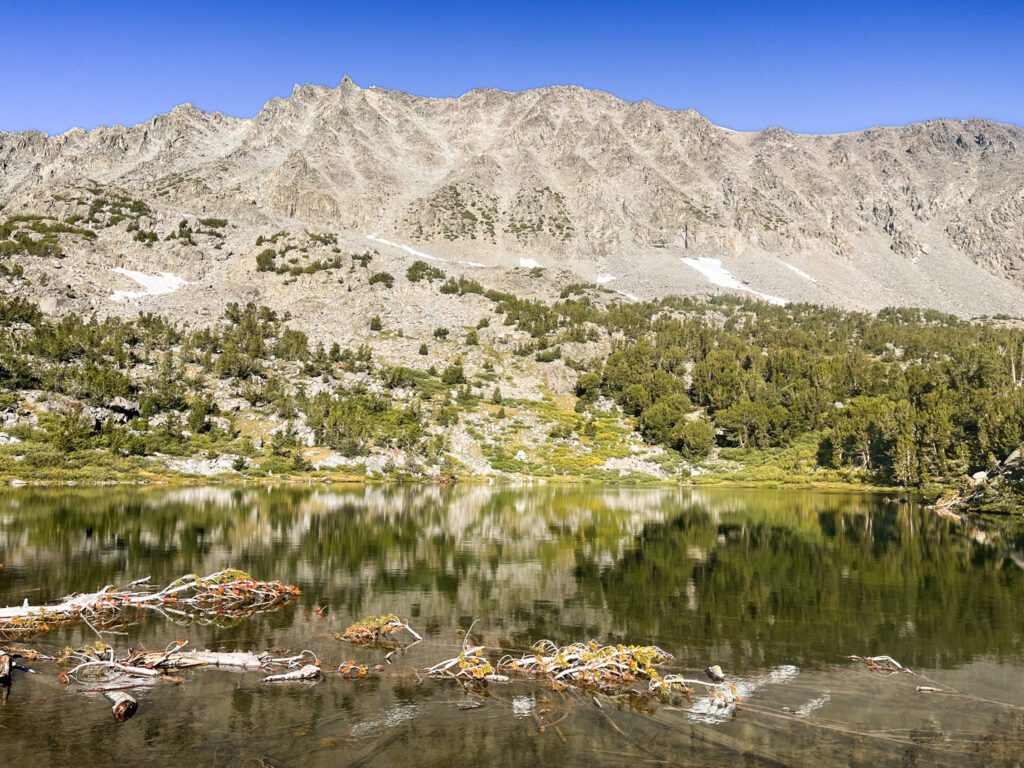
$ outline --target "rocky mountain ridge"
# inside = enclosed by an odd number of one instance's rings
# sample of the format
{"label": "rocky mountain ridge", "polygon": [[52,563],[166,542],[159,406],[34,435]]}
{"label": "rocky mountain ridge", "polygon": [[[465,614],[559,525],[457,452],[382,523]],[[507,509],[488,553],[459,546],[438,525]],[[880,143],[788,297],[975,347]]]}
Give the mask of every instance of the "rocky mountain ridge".
{"label": "rocky mountain ridge", "polygon": [[[1024,298],[1024,128],[981,120],[942,120],[828,136],[794,134],[779,128],[744,134],[715,126],[695,111],[675,111],[570,85],[514,93],[482,88],[455,99],[423,98],[376,88],[362,89],[345,77],[337,88],[298,85],[289,98],[274,98],[252,119],[233,118],[183,105],[137,126],[71,130],[55,137],[36,132],[0,133],[0,215],[67,215],[64,200],[84,185],[145,201],[152,230],[166,235],[182,217],[223,217],[237,230],[239,243],[227,249],[233,279],[261,284],[252,274],[251,243],[261,234],[308,229],[335,234],[353,247],[372,245],[400,258],[413,251],[495,275],[523,266],[563,269],[584,281],[605,285],[629,298],[736,290],[779,301],[809,301],[867,310],[895,304],[926,306],[963,315],[1018,314]],[[106,265],[153,274],[188,267],[189,290],[223,290],[222,256],[196,244],[199,259],[110,232],[107,247],[73,242],[65,248],[84,275]],[[68,269],[70,291],[80,300],[91,290]]]}

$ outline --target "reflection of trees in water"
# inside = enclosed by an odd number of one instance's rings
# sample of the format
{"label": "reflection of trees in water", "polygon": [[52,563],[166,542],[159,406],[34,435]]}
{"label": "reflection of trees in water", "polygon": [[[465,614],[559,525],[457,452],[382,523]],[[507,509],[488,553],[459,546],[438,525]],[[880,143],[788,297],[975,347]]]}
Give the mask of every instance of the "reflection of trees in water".
{"label": "reflection of trees in water", "polygon": [[844,504],[823,505],[798,517],[779,519],[762,511],[724,515],[695,506],[664,522],[646,526],[633,549],[610,569],[580,562],[579,587],[587,602],[607,605],[617,635],[639,636],[669,643],[696,659],[714,657],[733,667],[753,667],[776,663],[832,662],[848,653],[889,653],[910,665],[943,666],[963,662],[979,654],[1019,658],[1024,607],[1018,598],[1024,575],[999,549],[979,546],[945,522],[917,506],[873,506],[863,504],[859,510]]}
{"label": "reflection of trees in water", "polygon": [[214,570],[228,563],[330,592],[342,590],[353,609],[367,597],[365,590],[395,592],[417,589],[453,599],[468,589],[467,600],[492,585],[519,583],[535,589],[537,577],[558,567],[571,574],[575,538],[581,539],[584,552],[609,561],[618,556],[644,523],[663,514],[667,496],[656,493],[495,490],[479,487],[448,489],[378,485],[347,490],[257,489],[202,488],[144,492],[120,489],[69,491],[26,491],[0,497],[0,545],[22,584],[54,595],[136,575],[131,569],[143,561],[154,580],[188,571]]}
{"label": "reflection of trees in water", "polygon": [[329,602],[336,613],[352,616],[397,610],[425,627],[449,627],[476,619],[501,640],[616,638],[658,643],[701,661],[710,657],[734,667],[813,659],[832,661],[842,653],[890,653],[910,662],[952,663],[979,654],[1018,654],[1021,610],[1013,596],[1022,576],[997,548],[980,546],[914,505],[888,506],[865,494],[691,490],[376,486],[341,489],[192,488],[167,491],[115,489],[62,491],[23,490],[0,496],[0,550],[7,565],[0,602],[43,599],[147,575],[160,582],[190,571],[211,571],[229,565],[301,585],[306,606]]}

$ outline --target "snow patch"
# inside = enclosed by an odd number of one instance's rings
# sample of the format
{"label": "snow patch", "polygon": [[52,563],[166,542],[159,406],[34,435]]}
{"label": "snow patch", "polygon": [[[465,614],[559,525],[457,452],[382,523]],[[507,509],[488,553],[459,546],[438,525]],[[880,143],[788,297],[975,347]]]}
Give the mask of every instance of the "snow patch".
{"label": "snow patch", "polygon": [[604,285],[609,283],[617,279],[616,276],[609,274],[604,273],[598,274],[595,278],[595,283],[598,285]]}
{"label": "snow patch", "polygon": [[732,275],[724,266],[720,259],[708,257],[682,257],[681,261],[704,276],[710,282],[721,287],[749,293],[761,298],[770,303],[782,306],[789,304],[787,299],[761,293],[746,286]]}
{"label": "snow patch", "polygon": [[446,259],[434,256],[418,250],[406,245],[390,241],[380,237],[375,234],[369,234],[365,236],[368,240],[395,248],[403,251],[409,254],[429,261],[433,261],[443,263],[447,263]]}
{"label": "snow patch", "polygon": [[789,269],[801,277],[813,283],[819,282],[813,277],[809,274],[796,266],[789,263],[783,261],[782,264]]}
{"label": "snow patch", "polygon": [[525,258],[521,257],[519,260],[519,267],[527,269],[541,268],[542,266],[538,261],[532,258]]}
{"label": "snow patch", "polygon": [[112,271],[128,278],[140,285],[143,290],[139,291],[115,291],[110,295],[110,299],[116,302],[122,302],[129,299],[163,295],[178,291],[187,282],[182,278],[172,273],[164,272],[154,275],[116,267]]}
{"label": "snow patch", "polygon": [[622,296],[635,303],[641,302],[641,299],[637,296],[627,292],[619,290],[614,290],[615,293]]}
{"label": "snow patch", "polygon": [[[429,261],[440,263],[448,263],[447,259],[429,254],[418,250],[407,245],[391,241],[374,234],[368,234],[364,237],[370,241],[385,245],[405,252],[413,256]],[[487,266],[483,263],[471,261],[457,261],[456,263],[460,265],[477,268],[483,268]]]}

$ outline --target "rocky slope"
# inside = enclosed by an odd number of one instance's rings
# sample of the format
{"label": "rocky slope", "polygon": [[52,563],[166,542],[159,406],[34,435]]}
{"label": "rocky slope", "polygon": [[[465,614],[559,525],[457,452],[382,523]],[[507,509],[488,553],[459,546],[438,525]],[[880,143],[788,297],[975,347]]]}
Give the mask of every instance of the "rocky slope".
{"label": "rocky slope", "polygon": [[[54,233],[64,259],[57,261],[8,247],[5,268],[25,275],[4,287],[44,301],[46,307],[112,312],[162,311],[186,320],[217,316],[225,300],[253,298],[294,310],[314,332],[349,333],[372,311],[398,312],[432,326],[437,312],[474,313],[418,300],[415,289],[385,301],[321,272],[290,282],[255,271],[256,239],[278,232],[328,234],[344,254],[377,248],[379,266],[394,262],[396,273],[424,254],[453,272],[546,297],[559,288],[546,279],[527,280],[521,268],[547,267],[547,276],[598,283],[629,297],[739,290],[778,301],[810,301],[866,309],[898,304],[927,306],[964,315],[1021,314],[1024,294],[1024,129],[990,122],[944,120],[830,136],[795,135],[777,128],[740,134],[715,126],[694,111],[674,111],[573,86],[515,93],[479,89],[456,99],[432,99],[356,85],[346,78],[337,88],[298,86],[288,99],[273,99],[252,119],[237,119],[184,105],[140,125],[71,131],[53,138],[40,133],[0,133],[0,222],[21,214],[43,215],[49,223],[89,221],[94,235]],[[136,277],[168,273],[186,281],[159,296]],[[195,236],[170,239],[184,219]],[[219,228],[198,224],[204,217],[228,220]],[[317,249],[332,253],[323,241],[296,246]],[[354,305],[337,318],[340,300]]]}
{"label": "rocky slope", "polygon": [[937,506],[941,509],[957,511],[996,514],[1021,514],[1024,509],[1024,444],[1013,451],[990,472],[980,471],[972,477],[966,489],[960,493],[951,495],[939,501]]}

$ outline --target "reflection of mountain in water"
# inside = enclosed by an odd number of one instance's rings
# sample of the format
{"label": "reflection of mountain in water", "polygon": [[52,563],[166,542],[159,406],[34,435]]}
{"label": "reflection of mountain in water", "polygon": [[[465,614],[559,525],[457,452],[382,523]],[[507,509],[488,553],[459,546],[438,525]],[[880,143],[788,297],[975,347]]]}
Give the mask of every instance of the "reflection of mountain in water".
{"label": "reflection of mountain in water", "polygon": [[304,588],[306,607],[329,602],[336,613],[351,617],[397,610],[427,628],[449,628],[475,620],[495,644],[526,643],[544,635],[560,642],[590,637],[653,642],[693,660],[716,659],[732,668],[833,660],[846,653],[890,653],[909,663],[954,664],[985,654],[1017,658],[1022,653],[1020,588],[1024,575],[998,547],[980,544],[916,505],[886,505],[870,495],[706,490],[424,488],[377,486],[338,490],[197,488],[166,491],[23,491],[0,496],[0,550],[7,565],[0,603],[44,599],[150,574],[157,581],[234,564],[263,577],[288,579]]}

